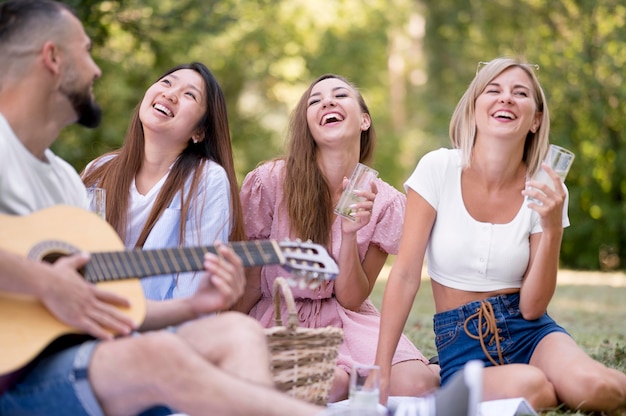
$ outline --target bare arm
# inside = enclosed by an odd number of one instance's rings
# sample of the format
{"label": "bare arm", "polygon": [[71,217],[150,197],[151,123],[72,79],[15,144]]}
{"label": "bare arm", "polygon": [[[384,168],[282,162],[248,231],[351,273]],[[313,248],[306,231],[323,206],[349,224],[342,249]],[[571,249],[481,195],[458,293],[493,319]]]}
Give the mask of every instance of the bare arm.
{"label": "bare arm", "polygon": [[0,249],[0,290],[8,292],[31,295],[37,297],[43,290],[44,283],[43,279],[37,277],[38,275],[45,274],[47,266],[24,258],[12,253]]}
{"label": "bare arm", "polygon": [[336,279],[334,289],[337,300],[344,307],[351,310],[357,310],[370,295],[379,274],[387,258],[387,254],[375,246],[370,245],[362,263],[359,256],[357,242],[357,231],[365,226],[371,219],[371,213],[376,195],[377,189],[375,182],[372,183],[370,192],[360,192],[367,200],[357,203],[356,222],[342,218],[342,235],[341,244],[337,261],[339,268],[339,274]]}
{"label": "bare arm", "polygon": [[262,266],[257,267],[250,267],[245,270],[246,278],[246,284],[243,296],[239,300],[232,309],[243,313],[248,314],[250,311],[262,297],[261,284],[261,274]]}
{"label": "bare arm", "polygon": [[344,234],[338,264],[340,272],[336,279],[334,291],[338,302],[344,307],[351,310],[358,310],[364,301],[368,298],[372,291],[377,278],[388,256],[385,252],[381,251],[377,246],[370,245],[362,264],[359,257],[355,236],[353,242],[347,242]]}
{"label": "bare arm", "polygon": [[376,357],[376,364],[381,365],[381,403],[386,403],[388,391],[392,359],[412,306],[421,283],[421,273],[426,248],[436,215],[436,211],[418,194],[410,188],[407,194],[407,204],[400,249],[389,276],[384,293],[381,312],[381,320]]}
{"label": "bare arm", "polygon": [[529,265],[520,292],[520,309],[524,318],[529,320],[536,319],[545,313],[549,303],[553,296],[556,288],[556,282],[561,244],[563,233],[563,211],[566,195],[561,180],[550,168],[546,166],[548,172],[554,181],[556,190],[554,191],[546,185],[538,182],[532,182],[532,186],[542,191],[528,190],[523,191],[524,196],[528,194],[542,201],[542,206],[532,203],[530,207],[540,214],[543,232],[530,235],[530,247],[531,251]]}
{"label": "bare arm", "polygon": [[230,247],[223,245],[217,248],[219,254],[206,253],[204,257],[204,267],[205,271],[200,277],[201,281],[196,292],[191,297],[174,299],[166,301],[152,301],[147,303],[147,314],[141,330],[151,330],[164,328],[168,326],[177,325],[200,316],[224,310],[231,308],[244,292],[245,278],[242,261]]}
{"label": "bare arm", "polygon": [[115,294],[100,289],[84,280],[77,271],[90,260],[87,254],[78,254],[61,258],[53,264],[37,262],[25,259],[13,254],[0,250],[0,290],[32,296],[41,301],[44,306],[58,319],[67,324],[84,331],[98,338],[109,339],[113,337],[112,333],[119,334],[128,334],[137,326],[116,307],[129,307],[128,301]]}

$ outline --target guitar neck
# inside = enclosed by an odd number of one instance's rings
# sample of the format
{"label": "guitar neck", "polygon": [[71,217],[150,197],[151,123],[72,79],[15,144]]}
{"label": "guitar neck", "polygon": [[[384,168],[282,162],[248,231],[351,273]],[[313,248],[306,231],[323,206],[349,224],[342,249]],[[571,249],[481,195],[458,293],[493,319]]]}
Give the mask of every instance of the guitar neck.
{"label": "guitar neck", "polygon": [[[206,252],[217,253],[217,246],[206,246],[204,247],[185,247],[147,250],[137,249],[126,251],[91,253],[91,261],[85,266],[84,275],[86,280],[93,283],[124,279],[203,270],[203,257]],[[258,266],[270,264],[284,264],[285,260],[276,241],[272,240],[262,240],[264,241],[234,242],[229,244],[242,260],[244,267]]]}

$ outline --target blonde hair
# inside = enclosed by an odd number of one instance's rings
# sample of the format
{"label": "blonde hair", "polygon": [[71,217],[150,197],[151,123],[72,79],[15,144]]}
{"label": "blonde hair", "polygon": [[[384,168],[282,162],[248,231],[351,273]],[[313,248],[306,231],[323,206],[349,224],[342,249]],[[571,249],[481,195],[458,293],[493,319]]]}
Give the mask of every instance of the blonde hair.
{"label": "blonde hair", "polygon": [[451,118],[449,133],[453,148],[461,149],[463,166],[467,167],[470,163],[472,150],[476,139],[475,103],[477,98],[491,81],[504,71],[513,67],[518,67],[527,73],[533,86],[533,96],[536,106],[536,111],[542,113],[540,125],[536,132],[529,131],[526,138],[522,160],[526,163],[527,175],[531,178],[540,168],[541,162],[548,149],[550,124],[549,113],[544,92],[535,73],[534,65],[527,63],[520,59],[501,57],[487,63],[481,67],[458,103]]}

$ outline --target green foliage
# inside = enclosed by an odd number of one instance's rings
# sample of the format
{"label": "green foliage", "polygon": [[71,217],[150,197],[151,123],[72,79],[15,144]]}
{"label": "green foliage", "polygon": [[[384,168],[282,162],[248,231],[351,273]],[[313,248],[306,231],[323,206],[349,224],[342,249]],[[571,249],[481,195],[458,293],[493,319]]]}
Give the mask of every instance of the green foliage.
{"label": "green foliage", "polygon": [[289,114],[300,95],[313,79],[326,72],[342,74],[357,84],[369,104],[379,139],[374,165],[384,179],[400,188],[420,157],[429,150],[449,145],[448,125],[454,106],[475,73],[476,63],[502,55],[522,55],[541,66],[538,74],[546,91],[552,119],[551,141],[572,149],[577,156],[567,181],[570,192],[570,226],[565,233],[562,252],[563,266],[590,269],[626,267],[626,159],[626,108],[625,63],[626,7],[621,0],[475,0],[464,2],[453,0],[127,0],[67,0],[76,9],[94,42],[94,57],[104,72],[94,90],[105,111],[102,127],[91,131],[76,127],[65,130],[54,149],[80,170],[94,157],[121,145],[130,116],[148,86],[164,71],[175,64],[198,60],[207,64],[221,84],[227,98],[239,180],[258,163],[281,154]]}
{"label": "green foliage", "polygon": [[[429,95],[441,91],[448,91],[435,109],[428,128],[443,133],[444,119],[449,116],[458,98],[474,74],[476,61],[487,61],[499,55],[521,55],[541,67],[538,74],[547,95],[551,117],[551,141],[571,149],[577,156],[567,181],[570,192],[569,216],[572,225],[565,233],[562,249],[562,261],[565,266],[584,269],[615,268],[619,259],[626,260],[626,232],[624,195],[626,191],[626,144],[624,138],[626,127],[626,93],[623,70],[626,58],[622,51],[626,40],[626,8],[620,0],[588,1],[563,0],[557,1],[527,0],[523,1],[501,0],[496,2],[478,1],[466,2],[425,0],[427,13],[426,54],[429,58],[429,74],[438,75],[430,78],[427,89]],[[605,252],[611,253],[612,257],[606,259]]]}

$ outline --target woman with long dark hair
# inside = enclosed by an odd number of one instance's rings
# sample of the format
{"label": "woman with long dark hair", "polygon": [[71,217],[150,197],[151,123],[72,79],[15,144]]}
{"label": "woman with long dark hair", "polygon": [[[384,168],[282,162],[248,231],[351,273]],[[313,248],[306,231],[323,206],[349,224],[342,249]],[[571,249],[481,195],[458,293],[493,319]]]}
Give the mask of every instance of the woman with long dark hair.
{"label": "woman with long dark hair", "polygon": [[[90,189],[97,187],[106,189],[106,219],[116,229],[128,248],[156,248],[205,245],[244,239],[242,215],[234,166],[225,100],[220,85],[205,65],[196,62],[173,67],[149,87],[132,117],[124,144],[119,150],[105,154],[89,164],[82,175],[85,185]],[[188,296],[197,289],[198,280],[193,272],[161,276],[141,280],[148,299],[159,300]]]}

